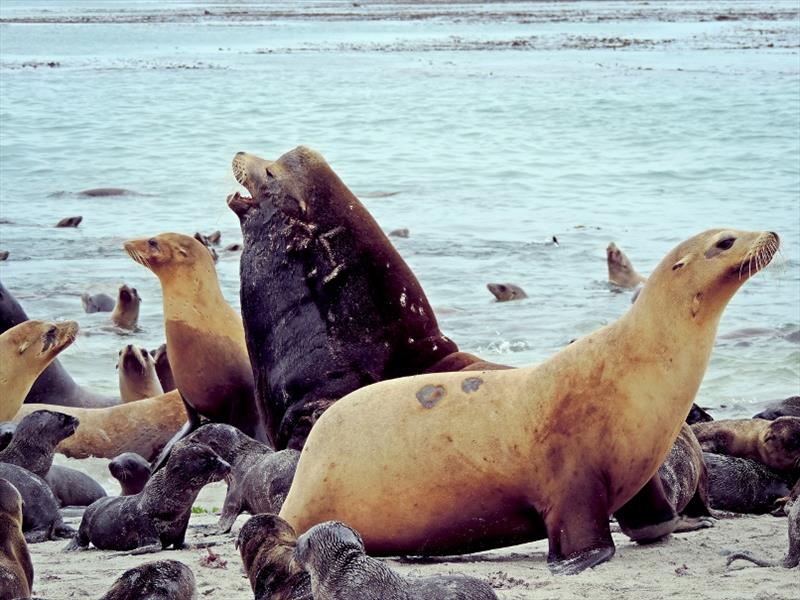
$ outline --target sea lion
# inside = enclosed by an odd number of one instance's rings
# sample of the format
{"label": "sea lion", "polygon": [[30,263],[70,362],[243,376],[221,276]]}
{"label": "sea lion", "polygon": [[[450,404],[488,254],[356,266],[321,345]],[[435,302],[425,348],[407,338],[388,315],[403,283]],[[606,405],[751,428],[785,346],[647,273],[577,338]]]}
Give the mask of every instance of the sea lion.
{"label": "sea lion", "polygon": [[400,228],[389,231],[388,236],[390,237],[409,238],[410,233],[408,228]]}
{"label": "sea lion", "polygon": [[78,324],[73,321],[54,323],[42,321],[25,321],[0,334],[0,421],[7,421],[12,419],[22,405],[35,380],[57,355],[75,340],[78,330]]}
{"label": "sea lion", "polygon": [[183,563],[173,560],[161,560],[143,564],[126,571],[117,579],[109,590],[100,600],[196,600],[197,596],[195,577],[191,569]]}
{"label": "sea lion", "polygon": [[442,576],[411,578],[402,577],[381,561],[366,555],[361,537],[355,530],[340,522],[330,521],[316,525],[298,538],[295,554],[299,563],[310,574],[313,597],[320,600],[497,600],[497,596],[487,581],[465,576]]}
{"label": "sea lion", "polygon": [[783,416],[791,416],[800,417],[800,396],[792,396],[785,399],[771,403],[762,411],[753,416],[754,419],[759,419],[774,420]]}
{"label": "sea lion", "polygon": [[73,506],[88,506],[97,500],[107,495],[102,486],[87,474],[69,467],[58,465],[52,465],[44,478],[62,507]]}
{"label": "sea lion", "polygon": [[202,244],[210,254],[212,258],[214,263],[218,263],[218,254],[211,244],[207,237],[199,233],[195,233],[194,238]]}
{"label": "sea lion", "polygon": [[61,441],[74,434],[79,423],[78,419],[70,415],[49,410],[37,410],[25,416],[17,425],[13,438],[8,446],[0,452],[0,463],[14,464],[26,469],[39,477],[44,478],[52,466],[55,448]]}
{"label": "sea lion", "polygon": [[151,461],[180,428],[187,418],[183,403],[177,390],[154,397],[105,408],[55,407],[51,405],[24,404],[13,420],[18,422],[26,415],[38,409],[54,409],[76,417],[80,422],[75,434],[60,443],[56,451],[73,458],[86,458],[92,456],[111,459],[125,452],[136,452]]}
{"label": "sea lion", "polygon": [[[151,270],[159,279],[162,287],[168,358],[177,388],[186,405],[189,421],[178,434],[177,440],[197,428],[200,415],[212,421],[231,424],[253,438],[266,441],[264,420],[255,401],[252,372],[241,318],[224,299],[212,260],[202,244],[189,236],[166,232],[153,238],[144,238],[125,242],[124,249],[135,261]],[[164,452],[158,463],[163,463]]]}
{"label": "sea lion", "polygon": [[128,189],[109,187],[105,187],[103,188],[94,188],[83,190],[77,193],[79,196],[90,197],[107,197],[127,195],[140,195]]}
{"label": "sea lion", "polygon": [[695,424],[692,428],[703,450],[709,452],[756,460],[773,469],[783,471],[800,468],[800,417],[785,416],[771,421],[763,419],[731,419]]}
{"label": "sea lion", "polygon": [[517,300],[527,298],[527,295],[522,288],[513,284],[509,283],[502,284],[498,283],[488,283],[486,287],[495,297],[498,302]]}
{"label": "sea lion", "polygon": [[19,492],[11,483],[4,479],[0,479],[0,541],[0,598],[6,599],[17,598],[28,598],[31,593],[34,571],[32,562],[22,530],[23,516],[23,501]]}
{"label": "sea lion", "polygon": [[16,430],[16,423],[8,421],[6,422],[0,422],[0,450],[4,449],[8,446],[11,441]]}
{"label": "sea lion", "polygon": [[82,305],[86,313],[92,314],[98,312],[110,312],[114,310],[115,306],[115,300],[107,294],[101,293],[90,295],[84,292],[81,296]]}
{"label": "sea lion", "polygon": [[783,560],[779,563],[755,558],[746,553],[735,553],[728,556],[727,561],[727,566],[737,559],[746,559],[760,566],[782,566],[786,568],[792,568],[800,566],[800,479],[795,484],[787,501],[784,506],[784,511],[788,518],[788,526],[789,548]]}
{"label": "sea lion", "polygon": [[28,543],[34,543],[74,536],[75,530],[65,524],[59,511],[59,504],[50,488],[44,480],[25,469],[16,465],[4,463],[0,463],[0,479],[5,479],[18,490],[23,500],[23,519],[22,526],[25,538]]}
{"label": "sea lion", "polygon": [[288,449],[276,452],[270,447],[247,436],[236,428],[225,424],[209,424],[201,427],[185,439],[191,441],[207,445],[220,455],[222,459],[231,464],[231,473],[228,479],[228,489],[217,528],[222,532],[229,532],[239,514],[246,511],[253,515],[261,513],[278,513],[290,488],[299,456],[299,451]]}
{"label": "sea lion", "polygon": [[151,475],[149,462],[145,460],[142,456],[133,452],[126,452],[116,457],[109,463],[108,468],[112,476],[119,481],[121,488],[121,495],[126,496],[137,494],[142,491],[144,487]]}
{"label": "sea lion", "polygon": [[230,471],[230,466],[208,447],[201,444],[179,442],[175,446],[164,467],[153,475],[139,494],[127,496],[107,497],[99,500],[85,510],[77,535],[64,550],[69,551],[85,548],[91,543],[98,549],[109,550],[120,550],[159,551],[172,546],[176,549],[182,549],[194,499],[206,484],[223,479]]}
{"label": "sea lion", "polygon": [[10,254],[9,251],[0,251],[0,261],[6,261],[8,258]]}
{"label": "sea lion", "polygon": [[[573,342],[541,365],[525,368],[470,373],[436,373],[386,381],[360,389],[335,403],[316,423],[301,454],[294,480],[280,514],[298,533],[331,518],[348,522],[361,533],[370,555],[462,553],[521,543],[548,535],[550,568],[557,573],[575,573],[611,558],[615,552],[607,517],[614,513],[624,533],[638,542],[652,541],[668,535],[679,522],[657,475],[688,413],[707,367],[721,313],[735,292],[750,276],[768,264],[779,244],[776,233],[715,229],[696,235],[670,251],[649,278],[639,299],[619,320]],[[391,423],[396,436],[385,436],[385,423]]]}
{"label": "sea lion", "polygon": [[117,366],[121,400],[125,403],[156,396],[164,393],[156,372],[156,367],[153,358],[145,348],[138,348],[131,344],[129,344],[119,351]]}
{"label": "sea lion", "polygon": [[217,230],[207,235],[197,232],[194,235],[195,239],[207,246],[212,245],[219,245],[221,240],[221,232]]}
{"label": "sea lion", "polygon": [[176,389],[176,387],[169,361],[166,344],[162,344],[155,351],[151,351],[155,364],[155,368],[159,382],[164,392],[168,392]]}
{"label": "sea lion", "polygon": [[459,348],[441,333],[432,310],[417,279],[370,214],[318,153],[301,145],[273,162],[240,152],[234,158],[232,166],[236,179],[253,197],[242,197],[238,192],[227,198],[228,205],[239,217],[244,239],[241,261],[241,304],[249,354],[255,379],[257,399],[265,414],[270,441],[275,449],[301,448],[316,417],[334,402],[351,391],[380,380],[420,373]]}
{"label": "sea lion", "polygon": [[[47,367],[36,380],[25,398],[26,403],[50,404],[68,406],[93,407],[111,406],[119,403],[118,399],[93,393],[76,384],[56,358]],[[28,316],[14,297],[0,282],[0,333],[6,332],[10,328],[28,320]]]}
{"label": "sea lion", "polygon": [[708,497],[710,508],[740,513],[760,514],[772,511],[776,505],[776,501],[788,494],[790,486],[786,475],[772,470],[754,460],[704,452],[703,457],[708,472]]}
{"label": "sea lion", "polygon": [[224,249],[225,251],[230,252],[237,252],[242,250],[242,244],[238,243],[234,243],[227,245]]}
{"label": "sea lion", "polygon": [[140,308],[141,300],[136,289],[125,285],[119,287],[117,300],[113,311],[111,317],[112,322],[119,327],[125,329],[135,330],[137,326]]}
{"label": "sea lion", "polygon": [[691,425],[698,423],[708,422],[713,421],[713,417],[705,410],[697,405],[698,404],[693,404],[685,420],[686,424]]}
{"label": "sea lion", "polygon": [[255,596],[255,600],[313,600],[310,578],[307,572],[301,568],[294,556],[296,545],[296,534],[289,524],[275,514],[259,514],[249,519],[240,529],[236,544],[240,552],[244,568]]}
{"label": "sea lion", "polygon": [[616,246],[612,241],[607,247],[607,256],[608,278],[609,282],[616,286],[624,288],[633,288],[640,284],[645,283],[647,279],[636,272],[627,256]]}
{"label": "sea lion", "polygon": [[83,216],[74,216],[61,219],[54,227],[61,228],[77,228],[82,221]]}

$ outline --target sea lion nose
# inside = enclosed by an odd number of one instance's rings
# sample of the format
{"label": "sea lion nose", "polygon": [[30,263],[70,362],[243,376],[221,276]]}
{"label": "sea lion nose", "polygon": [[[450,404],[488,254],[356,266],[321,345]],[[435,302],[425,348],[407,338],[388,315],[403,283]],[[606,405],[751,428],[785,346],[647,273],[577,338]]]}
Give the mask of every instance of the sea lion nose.
{"label": "sea lion nose", "polygon": [[126,347],[126,351],[131,352],[133,348],[133,346],[132,344],[128,344]]}

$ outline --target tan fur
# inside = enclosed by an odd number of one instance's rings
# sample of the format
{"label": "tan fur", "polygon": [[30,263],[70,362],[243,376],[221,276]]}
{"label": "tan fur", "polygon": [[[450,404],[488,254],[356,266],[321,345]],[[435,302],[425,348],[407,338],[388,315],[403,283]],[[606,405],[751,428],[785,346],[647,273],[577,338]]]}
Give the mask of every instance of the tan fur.
{"label": "tan fur", "polygon": [[132,345],[128,345],[120,351],[117,366],[121,399],[123,403],[154,397],[164,393],[158,378],[155,367],[155,363],[151,355],[145,349],[139,349]]}
{"label": "tan fur", "polygon": [[[541,528],[529,514],[536,510],[550,531],[558,532],[577,505],[602,502],[608,514],[618,509],[649,481],[665,458],[689,410],[706,369],[722,311],[741,284],[770,258],[778,246],[775,234],[711,230],[695,236],[669,253],[646,283],[639,299],[620,320],[576,341],[540,365],[526,368],[468,373],[435,373],[385,381],[354,391],[327,410],[313,428],[303,449],[293,484],[280,514],[299,534],[325,520],[341,520],[360,532],[370,554],[443,553],[475,550],[517,543],[542,536]],[[733,235],[737,242],[728,251],[713,251]]]}
{"label": "tan fur", "polygon": [[78,324],[73,321],[53,323],[43,321],[29,320],[10,328],[0,335],[0,421],[10,420],[17,412],[37,378],[57,355],[74,341],[78,331]]}
{"label": "tan fur", "polygon": [[133,330],[137,327],[140,308],[141,300],[136,289],[123,284],[119,289],[116,304],[111,316],[111,319],[114,324],[121,328]]}
{"label": "tan fur", "polygon": [[4,479],[0,479],[0,593],[3,598],[26,598],[30,596],[34,572],[32,562],[22,530],[23,515],[22,508],[22,499],[16,488]]}
{"label": "tan fur", "polygon": [[62,441],[55,450],[71,458],[84,458],[93,456],[111,459],[125,452],[136,452],[150,461],[180,428],[187,418],[180,396],[176,390],[162,395],[106,408],[82,408],[34,404],[25,404],[13,419],[17,423],[25,416],[36,410],[48,409],[69,414],[79,419],[80,423],[74,435]]}
{"label": "tan fur", "polygon": [[800,417],[785,416],[774,420],[756,419],[735,419],[714,421],[694,424],[692,428],[704,451],[755,460],[775,470],[790,470],[800,465]]}
{"label": "tan fur", "polygon": [[648,279],[637,273],[630,261],[624,253],[612,242],[607,246],[607,258],[608,276],[609,282],[620,287],[627,288],[632,288],[644,283]]}

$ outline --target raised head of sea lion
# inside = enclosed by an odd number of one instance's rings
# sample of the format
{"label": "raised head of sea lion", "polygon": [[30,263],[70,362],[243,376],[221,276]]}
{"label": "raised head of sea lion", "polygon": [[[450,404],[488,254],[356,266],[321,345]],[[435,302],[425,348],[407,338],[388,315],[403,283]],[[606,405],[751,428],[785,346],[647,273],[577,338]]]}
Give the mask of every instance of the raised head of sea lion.
{"label": "raised head of sea lion", "polygon": [[783,400],[772,402],[762,411],[753,416],[754,419],[762,419],[773,420],[783,416],[791,416],[800,417],[800,396],[792,396]]}
{"label": "raised head of sea lion", "polygon": [[[769,262],[779,246],[777,234],[716,229],[700,233],[671,250],[648,279],[639,299],[619,320],[575,341],[541,364],[526,368],[466,373],[436,373],[385,381],[360,389],[337,402],[317,421],[304,446],[291,489],[280,514],[298,533],[331,518],[346,522],[359,531],[371,555],[468,553],[548,537],[550,569],[558,573],[574,573],[612,558],[614,548],[607,517],[614,513],[623,531],[636,541],[652,541],[668,535],[679,522],[657,474],[686,417],[705,373],[723,309],[742,284]],[[386,422],[402,435],[385,436]]]}
{"label": "raised head of sea lion", "polygon": [[22,405],[35,380],[57,355],[75,340],[78,330],[78,324],[73,321],[54,323],[33,320],[21,323],[0,334],[0,421],[7,421],[12,419]]}
{"label": "raised head of sea lion", "polygon": [[112,476],[119,481],[121,488],[121,495],[127,496],[140,493],[151,476],[150,463],[137,453],[131,452],[126,452],[116,457],[109,463],[108,468]]}
{"label": "raised head of sea lion", "polygon": [[117,300],[113,311],[111,317],[112,322],[119,327],[125,329],[135,330],[137,326],[140,309],[141,299],[136,289],[125,285],[119,287]]}
{"label": "raised head of sea lion", "polygon": [[240,552],[244,568],[250,582],[256,600],[313,600],[309,575],[299,564],[295,558],[296,534],[289,524],[275,514],[259,514],[248,520],[242,527],[237,538],[236,545]]}
{"label": "raised head of sea lion", "polygon": [[164,393],[157,375],[154,359],[146,349],[137,347],[132,344],[129,344],[119,351],[117,364],[120,392],[122,402],[129,402],[156,396]]}
{"label": "raised head of sea lion", "polygon": [[34,573],[33,565],[22,530],[23,516],[23,501],[19,492],[11,483],[4,479],[0,479],[0,541],[0,590],[3,598],[29,598],[31,591]]}
{"label": "raised head of sea lion", "polygon": [[516,285],[508,283],[488,283],[487,288],[494,296],[498,302],[517,300],[527,298],[527,295],[522,288]]}
{"label": "raised head of sea lion", "polygon": [[370,214],[319,154],[305,147],[298,147],[273,162],[240,152],[233,158],[233,174],[252,197],[244,197],[237,192],[228,198],[228,205],[239,217],[244,238],[241,262],[241,306],[258,399],[266,414],[270,437],[275,448],[301,448],[315,418],[334,402],[351,391],[381,380],[421,372],[458,349],[455,344],[441,333],[432,310],[417,279]]}
{"label": "raised head of sea lion", "polygon": [[54,227],[61,228],[76,228],[82,222],[83,216],[75,216],[61,219]]}
{"label": "raised head of sea lion", "polygon": [[107,312],[113,311],[115,306],[115,300],[107,294],[101,293],[91,295],[87,293],[83,293],[81,296],[82,305],[86,313]]}
{"label": "raised head of sea lion", "polygon": [[298,538],[295,554],[299,562],[310,575],[313,598],[328,598],[340,600],[358,600],[364,598],[378,598],[388,600],[497,600],[497,596],[488,582],[465,576],[438,576],[418,578],[406,578],[395,572],[386,564],[365,554],[363,541],[355,530],[340,522],[330,521],[316,525]]}
{"label": "raised head of sea lion", "polygon": [[255,401],[252,372],[241,318],[226,301],[222,294],[213,262],[205,247],[192,237],[174,233],[165,233],[154,237],[127,241],[123,247],[134,260],[151,270],[159,279],[162,287],[165,325],[169,361],[176,386],[186,404],[190,420],[177,436],[183,437],[199,425],[199,414],[212,421],[231,424],[250,436],[265,441],[266,435],[262,416]]}
{"label": "raised head of sea lion", "polygon": [[74,434],[80,422],[75,417],[62,413],[49,410],[38,410],[24,417],[18,424],[12,440],[8,447],[0,452],[0,462],[18,465],[30,471],[40,477],[45,478],[52,465],[56,446],[64,439]]}
{"label": "raised head of sea lion", "polygon": [[174,379],[169,361],[166,344],[161,344],[155,351],[151,351],[155,365],[156,372],[161,386],[164,392],[168,392],[177,388],[176,387]]}
{"label": "raised head of sea lion", "polygon": [[627,256],[616,246],[614,242],[610,242],[606,250],[607,256],[608,276],[609,282],[619,287],[628,288],[633,288],[645,282],[646,278],[637,273]]}
{"label": "raised head of sea lion", "polygon": [[117,579],[109,590],[100,600],[195,600],[197,596],[195,578],[191,569],[183,563],[173,560],[161,560],[143,564],[126,571]]}

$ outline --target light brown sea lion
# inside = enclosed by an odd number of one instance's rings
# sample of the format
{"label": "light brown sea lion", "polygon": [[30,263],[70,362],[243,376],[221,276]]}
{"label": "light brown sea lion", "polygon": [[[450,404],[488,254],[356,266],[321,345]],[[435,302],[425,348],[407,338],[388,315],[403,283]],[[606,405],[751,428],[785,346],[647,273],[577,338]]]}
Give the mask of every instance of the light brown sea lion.
{"label": "light brown sea lion", "polygon": [[116,304],[112,313],[111,319],[114,324],[121,328],[135,330],[138,322],[141,300],[136,289],[123,284],[119,289]]}
{"label": "light brown sea lion", "polygon": [[755,460],[775,470],[785,471],[800,467],[800,417],[785,416],[771,421],[763,419],[727,419],[695,424],[692,428],[704,451]]}
{"label": "light brown sea lion", "polygon": [[[370,555],[463,553],[526,542],[548,535],[550,569],[558,573],[575,573],[609,559],[615,553],[607,516],[614,514],[626,534],[636,541],[652,541],[668,535],[679,522],[656,473],[674,442],[702,381],[714,344],[719,319],[730,298],[749,277],[769,263],[779,244],[777,234],[716,229],[698,234],[670,251],[648,280],[638,301],[617,321],[577,340],[538,366],[485,372],[428,374],[385,381],[356,390],[330,407],[312,429],[301,455],[294,481],[280,514],[298,533],[329,519],[345,521],[360,532]],[[396,435],[386,436],[387,422]]]}
{"label": "light brown sea lion", "polygon": [[173,560],[161,560],[143,564],[126,571],[117,579],[109,590],[100,600],[196,600],[197,594],[195,578],[191,569],[183,563]]}
{"label": "light brown sea lion", "polygon": [[608,276],[609,282],[617,286],[625,288],[633,288],[640,284],[644,283],[647,279],[636,272],[627,256],[616,246],[614,242],[610,242],[607,248],[607,256]]}
{"label": "light brown sea lion", "polygon": [[514,284],[508,283],[488,283],[486,286],[488,290],[492,293],[498,302],[502,302],[527,298],[527,295],[522,288]]}
{"label": "light brown sea lion", "polygon": [[31,594],[34,572],[33,566],[22,529],[23,515],[22,498],[19,492],[11,483],[4,479],[0,479],[0,547],[0,598],[7,599],[18,598],[28,598]]}
{"label": "light brown sea lion", "polygon": [[82,408],[35,404],[25,404],[13,419],[17,422],[35,410],[46,409],[56,410],[76,417],[80,422],[75,434],[61,442],[56,451],[73,458],[84,458],[93,456],[111,459],[125,452],[136,452],[149,460],[153,459],[164,446],[175,434],[186,420],[186,414],[179,392],[173,391],[154,397],[106,408]]}
{"label": "light brown sea lion", "polygon": [[83,216],[74,216],[61,219],[54,227],[61,228],[77,228],[82,221]]}
{"label": "light brown sea lion", "polygon": [[19,324],[0,334],[0,421],[11,420],[23,404],[26,396],[37,378],[57,355],[74,341],[78,331],[78,324],[73,321],[59,323],[31,320]]}
{"label": "light brown sea lion", "polygon": [[156,372],[154,359],[146,349],[136,347],[129,343],[119,352],[117,366],[121,399],[125,403],[157,396],[164,393]]}
{"label": "light brown sea lion", "polygon": [[173,233],[165,233],[154,237],[127,241],[123,247],[134,260],[151,270],[159,278],[162,288],[168,358],[176,386],[186,404],[190,420],[178,435],[182,437],[198,427],[200,415],[212,421],[231,424],[259,441],[267,441],[263,420],[255,403],[252,372],[246,345],[241,317],[233,310],[222,295],[213,261],[203,245],[189,236]]}

